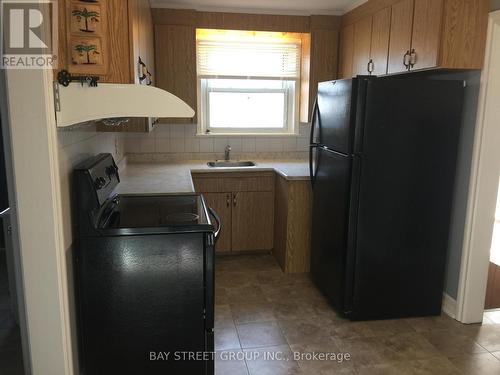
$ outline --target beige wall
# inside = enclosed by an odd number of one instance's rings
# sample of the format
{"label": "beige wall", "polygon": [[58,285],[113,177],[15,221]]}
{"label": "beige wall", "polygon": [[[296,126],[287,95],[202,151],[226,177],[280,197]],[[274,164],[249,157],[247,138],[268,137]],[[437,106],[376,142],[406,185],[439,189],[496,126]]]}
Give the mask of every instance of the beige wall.
{"label": "beige wall", "polygon": [[500,0],[491,0],[491,9],[494,10],[500,10]]}

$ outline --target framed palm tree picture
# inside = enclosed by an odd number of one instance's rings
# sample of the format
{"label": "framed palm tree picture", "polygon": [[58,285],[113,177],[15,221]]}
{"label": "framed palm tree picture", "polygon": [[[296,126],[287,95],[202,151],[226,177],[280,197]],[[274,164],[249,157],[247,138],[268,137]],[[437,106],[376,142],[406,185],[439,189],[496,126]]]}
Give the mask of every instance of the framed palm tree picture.
{"label": "framed palm tree picture", "polygon": [[72,65],[82,65],[89,69],[103,65],[102,51],[101,40],[98,38],[83,38],[75,38],[72,40],[71,51],[71,61]]}
{"label": "framed palm tree picture", "polygon": [[66,0],[67,20],[67,40],[69,55],[69,60],[68,69],[70,73],[76,74],[105,75],[108,71],[108,41],[106,16],[107,0]]}
{"label": "framed palm tree picture", "polygon": [[101,26],[103,22],[101,17],[102,13],[100,5],[96,5],[76,3],[72,3],[71,10],[71,33],[81,33],[97,35],[102,35]]}

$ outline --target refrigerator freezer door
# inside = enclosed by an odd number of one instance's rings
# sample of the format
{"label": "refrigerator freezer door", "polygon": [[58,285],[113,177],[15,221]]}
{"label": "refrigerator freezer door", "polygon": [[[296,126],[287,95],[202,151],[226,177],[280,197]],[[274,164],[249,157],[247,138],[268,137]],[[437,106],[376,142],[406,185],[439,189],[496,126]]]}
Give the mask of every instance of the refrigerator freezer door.
{"label": "refrigerator freezer door", "polygon": [[348,154],[352,153],[353,147],[355,114],[357,93],[358,79],[349,79],[336,81],[322,82],[319,84],[317,101],[318,111],[318,120],[319,127],[316,131],[316,142],[330,149],[341,153]]}
{"label": "refrigerator freezer door", "polygon": [[351,163],[351,157],[323,149],[318,147],[317,156],[316,176],[313,191],[313,212],[312,235],[311,264],[311,274],[318,287],[329,299],[339,312],[344,312],[345,296],[346,261],[348,220],[348,210],[350,197]]}
{"label": "refrigerator freezer door", "polygon": [[444,81],[389,79],[378,79],[369,83],[361,168],[356,253],[356,275],[353,300],[353,319],[377,319],[440,314],[442,297],[458,145],[462,115],[463,83],[455,81]]}

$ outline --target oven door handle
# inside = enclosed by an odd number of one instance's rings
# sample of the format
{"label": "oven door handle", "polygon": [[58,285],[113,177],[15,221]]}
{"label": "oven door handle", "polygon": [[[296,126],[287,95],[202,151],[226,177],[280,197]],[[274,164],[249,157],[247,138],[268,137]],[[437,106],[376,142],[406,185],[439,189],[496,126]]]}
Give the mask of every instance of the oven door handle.
{"label": "oven door handle", "polygon": [[214,234],[215,240],[215,242],[217,242],[219,238],[222,227],[221,219],[220,218],[214,209],[210,207],[208,207],[208,210],[210,214],[215,220],[217,223],[217,229]]}

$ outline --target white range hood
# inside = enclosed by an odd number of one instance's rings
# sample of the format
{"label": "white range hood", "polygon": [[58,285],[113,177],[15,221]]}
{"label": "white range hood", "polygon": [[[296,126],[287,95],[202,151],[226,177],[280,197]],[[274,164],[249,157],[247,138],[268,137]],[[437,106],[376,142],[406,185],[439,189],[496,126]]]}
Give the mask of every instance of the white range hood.
{"label": "white range hood", "polygon": [[152,118],[166,118],[170,117],[181,118],[192,118],[195,113],[193,109],[183,101],[174,95],[164,90],[151,86],[135,84],[113,84],[99,83],[97,87],[92,87],[75,82],[66,87],[57,83],[54,90],[57,122],[57,127],[64,127],[85,122],[113,118],[145,117]]}

